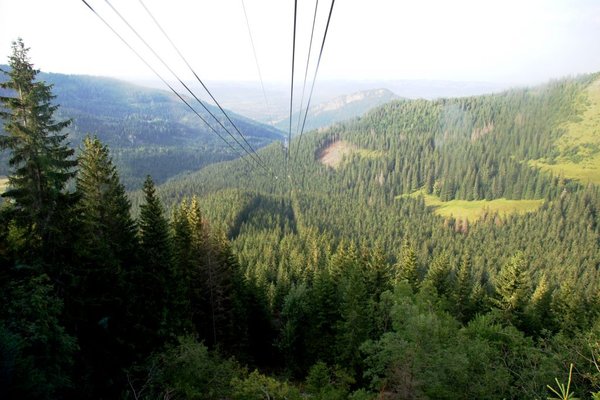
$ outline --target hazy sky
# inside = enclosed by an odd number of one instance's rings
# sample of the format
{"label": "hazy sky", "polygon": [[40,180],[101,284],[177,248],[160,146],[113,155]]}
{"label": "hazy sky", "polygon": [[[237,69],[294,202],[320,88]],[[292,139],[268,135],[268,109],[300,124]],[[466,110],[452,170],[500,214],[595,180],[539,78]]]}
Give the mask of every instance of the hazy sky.
{"label": "hazy sky", "polygon": [[[383,80],[417,79],[531,83],[583,72],[600,71],[600,0],[336,0],[334,11],[318,79]],[[79,73],[143,79],[154,76],[80,0],[0,0],[0,61],[5,64],[11,41],[20,36],[31,49],[31,57],[37,67],[49,72]],[[143,0],[196,69],[201,78],[208,80],[257,80],[257,73],[243,12],[241,0]],[[294,0],[245,0],[261,69],[266,81],[289,82]],[[185,79],[191,79],[184,66],[154,26],[137,0],[112,0],[113,5],[142,33]],[[299,0],[296,75],[303,77],[315,0]],[[104,0],[89,0],[90,4],[141,50],[142,46],[112,12]],[[321,40],[330,0],[320,0],[315,49],[315,56]]]}

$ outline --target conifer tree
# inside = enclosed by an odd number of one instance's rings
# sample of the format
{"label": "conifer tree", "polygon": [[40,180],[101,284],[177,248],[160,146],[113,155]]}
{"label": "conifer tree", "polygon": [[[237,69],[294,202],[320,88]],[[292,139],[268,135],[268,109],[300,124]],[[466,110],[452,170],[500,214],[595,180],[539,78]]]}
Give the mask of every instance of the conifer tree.
{"label": "conifer tree", "polygon": [[142,331],[139,332],[140,342],[146,342],[149,350],[154,346],[159,344],[161,338],[165,338],[168,333],[177,334],[173,330],[178,324],[170,320],[169,311],[175,279],[172,266],[171,240],[167,221],[163,214],[162,204],[156,195],[155,187],[151,177],[147,176],[143,188],[145,203],[140,206],[139,231],[141,252],[144,256],[136,267],[129,281],[129,303],[132,309],[130,314],[139,321],[136,325]]}
{"label": "conifer tree", "polygon": [[553,319],[551,307],[552,303],[552,289],[548,281],[548,277],[545,273],[540,279],[533,293],[526,309],[528,324],[533,332],[538,333],[545,329],[551,331],[553,328]]}
{"label": "conifer tree", "polygon": [[435,288],[438,295],[442,296],[447,295],[450,291],[450,285],[451,283],[450,278],[451,268],[447,254],[442,254],[442,255],[435,257],[430,266],[424,279],[423,284]]}
{"label": "conifer tree", "polygon": [[383,248],[382,243],[377,243],[368,256],[368,258],[365,263],[367,268],[367,281],[369,293],[372,293],[374,298],[378,299],[382,292],[391,288],[391,283],[392,283],[390,267],[387,262]]}
{"label": "conifer tree", "polygon": [[471,258],[469,253],[465,252],[463,255],[461,264],[456,272],[456,280],[452,298],[454,302],[454,313],[457,318],[465,324],[471,317],[471,293],[473,289],[473,284]]}
{"label": "conifer tree", "polygon": [[2,71],[8,78],[7,82],[0,83],[0,88],[6,89],[7,96],[0,96],[0,116],[4,121],[4,135],[0,135],[0,149],[10,149],[9,164],[11,168],[9,179],[10,187],[2,196],[13,199],[16,220],[19,226],[25,229],[27,244],[24,248],[29,252],[46,253],[40,246],[51,249],[59,234],[57,226],[61,221],[63,211],[72,200],[72,196],[65,193],[65,185],[75,174],[76,161],[72,158],[73,150],[65,145],[67,134],[61,133],[72,121],[55,121],[54,114],[59,107],[53,104],[52,86],[36,80],[38,72],[30,61],[28,51],[22,40],[18,39],[12,46],[12,53],[9,59],[9,71]]}
{"label": "conifer tree", "polygon": [[360,362],[360,354],[359,347],[364,341],[368,339],[374,327],[373,314],[370,304],[366,286],[359,266],[355,264],[352,268],[347,270],[338,287],[340,301],[339,308],[340,318],[337,322],[336,326],[337,330],[337,341],[336,345],[337,354],[336,361],[352,370],[356,371]]}
{"label": "conifer tree", "polygon": [[83,227],[82,237],[88,250],[88,254],[94,258],[104,262],[112,260],[117,263],[130,264],[134,261],[136,248],[136,229],[135,224],[130,215],[130,204],[116,169],[109,154],[109,149],[95,137],[86,137],[83,143],[84,147],[79,159],[80,168],[77,177],[76,189],[79,197],[78,210],[78,215]]}
{"label": "conifer tree", "polygon": [[171,261],[171,241],[168,226],[168,222],[164,215],[164,210],[162,204],[156,194],[156,189],[152,178],[148,175],[144,183],[143,188],[145,199],[145,204],[140,205],[140,216],[138,224],[140,235],[140,245],[142,250],[149,262],[158,267],[163,266],[163,268],[167,267]]}
{"label": "conifer tree", "polygon": [[190,226],[187,217],[188,202],[184,200],[174,208],[171,219],[171,229],[173,240],[173,255],[176,268],[179,272],[181,274],[180,279],[189,278],[184,271],[188,271],[187,265],[189,262],[191,247],[191,235]]}
{"label": "conifer tree", "polygon": [[415,293],[417,291],[420,283],[417,264],[416,259],[416,255],[413,247],[406,241],[405,241],[402,248],[399,265],[397,267],[397,281],[407,281]]}
{"label": "conifer tree", "polygon": [[314,279],[310,297],[312,313],[311,323],[309,327],[309,340],[311,344],[311,349],[313,353],[313,359],[320,359],[326,361],[333,361],[335,345],[335,332],[336,323],[340,318],[340,303],[341,295],[334,279],[327,268],[324,268],[317,273]]}
{"label": "conifer tree", "polygon": [[129,312],[130,279],[135,268],[137,251],[136,226],[130,215],[130,204],[107,149],[97,138],[86,137],[79,160],[80,167],[77,178],[76,189],[79,199],[76,209],[80,229],[78,242],[79,258],[75,279],[77,283],[71,301],[77,323],[83,354],[90,371],[83,371],[82,376],[89,374],[100,397],[115,397],[115,380],[123,376],[118,372],[136,358],[136,331],[132,327],[136,319]]}
{"label": "conifer tree", "polygon": [[525,270],[525,262],[522,253],[518,253],[501,269],[496,281],[496,295],[493,301],[494,306],[501,312],[506,321],[510,322],[518,327],[522,327],[523,319],[523,315],[529,294],[529,279]]}
{"label": "conifer tree", "polygon": [[187,256],[187,260],[182,260],[189,276],[189,295],[191,316],[195,328],[202,332],[200,337],[211,340],[213,343],[216,338],[216,332],[212,324],[210,302],[211,294],[206,288],[210,286],[209,282],[211,278],[208,274],[209,270],[208,266],[212,261],[208,253],[209,249],[209,241],[207,225],[202,215],[199,202],[197,197],[193,197],[188,205],[182,210],[188,228],[189,236],[189,251]]}
{"label": "conifer tree", "polygon": [[221,341],[231,348],[239,351],[246,350],[249,324],[247,320],[248,306],[244,301],[247,295],[247,284],[241,272],[240,265],[228,239],[225,233],[221,232],[215,235],[216,239],[215,244],[217,251],[217,259],[220,265],[223,275],[221,279],[221,290],[225,296],[217,300],[225,310],[219,315],[219,324]]}
{"label": "conifer tree", "polygon": [[306,369],[312,360],[307,360],[309,343],[307,336],[307,327],[311,321],[310,308],[310,290],[306,285],[302,284],[297,286],[293,285],[285,298],[281,313],[282,325],[280,339],[278,345],[286,361],[288,368],[292,373],[299,374]]}
{"label": "conifer tree", "polygon": [[215,343],[232,344],[235,340],[233,336],[234,331],[235,319],[234,307],[236,302],[235,282],[236,264],[235,259],[231,253],[227,242],[223,236],[217,236],[213,233],[209,233],[209,240],[207,252],[207,261],[205,265],[206,269],[204,273],[205,280],[204,285],[209,295],[208,300],[210,323],[212,326],[212,339]]}
{"label": "conifer tree", "polygon": [[188,203],[184,200],[174,209],[171,220],[172,249],[173,253],[173,266],[174,284],[171,289],[170,302],[172,304],[171,313],[172,320],[177,321],[182,326],[178,329],[191,330],[192,323],[191,294],[192,267],[191,256],[192,247],[191,230],[190,225],[187,217]]}
{"label": "conifer tree", "polygon": [[574,277],[567,277],[553,293],[551,304],[551,312],[555,319],[555,323],[560,330],[569,334],[581,329],[585,324],[585,319],[586,309],[584,299],[576,289],[576,281]]}

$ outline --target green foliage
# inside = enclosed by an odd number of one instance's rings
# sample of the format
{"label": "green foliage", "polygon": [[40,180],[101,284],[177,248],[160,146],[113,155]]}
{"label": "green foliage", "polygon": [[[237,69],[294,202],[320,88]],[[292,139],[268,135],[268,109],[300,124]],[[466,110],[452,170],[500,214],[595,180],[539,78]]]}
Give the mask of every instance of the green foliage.
{"label": "green foliage", "polygon": [[136,352],[144,354],[162,343],[166,337],[174,337],[181,332],[181,322],[177,317],[177,312],[170,313],[169,310],[178,306],[175,296],[177,282],[172,263],[172,245],[168,222],[163,213],[163,209],[159,199],[155,195],[155,188],[152,179],[148,176],[144,184],[145,202],[141,207],[140,217],[138,222],[140,243],[139,250],[144,256],[127,274],[129,298],[127,312],[135,322],[137,341]]}
{"label": "green foliage", "polygon": [[365,343],[362,347],[367,356],[365,377],[370,379],[372,389],[391,397],[410,398],[499,398],[534,398],[542,390],[549,371],[553,371],[551,358],[536,349],[533,343],[513,327],[503,328],[488,317],[478,317],[463,328],[448,314],[431,307],[431,294],[415,296],[410,294],[409,288],[400,286],[394,292],[395,303],[391,310],[394,330],[384,333],[379,340]]}
{"label": "green foliage", "polygon": [[119,176],[110,156],[108,148],[95,137],[87,137],[84,141],[84,147],[79,157],[80,167],[77,176],[77,192],[79,199],[77,206],[77,213],[83,229],[81,238],[91,257],[110,263],[118,263],[131,262],[135,256],[136,236],[136,227],[130,215],[130,203],[126,196],[124,187],[120,182]]}
{"label": "green foliage", "polygon": [[428,270],[423,282],[423,286],[425,287],[434,289],[437,295],[441,297],[447,297],[451,291],[453,283],[451,279],[451,270],[449,258],[447,254],[441,254],[433,260]]}
{"label": "green foliage", "polygon": [[361,344],[366,340],[370,338],[374,324],[373,319],[372,304],[369,300],[369,295],[360,266],[356,265],[344,271],[344,275],[341,279],[339,287],[340,295],[340,304],[339,306],[340,318],[336,325],[336,347],[337,353],[336,360],[339,365],[343,365],[349,370],[351,374],[355,374],[360,369],[362,361],[359,349]]}
{"label": "green foliage", "polygon": [[472,295],[474,281],[472,274],[471,256],[467,251],[462,257],[461,263],[455,273],[456,277],[455,285],[453,289],[452,297],[453,303],[453,311],[455,316],[460,320],[464,322],[468,321],[472,315],[473,307],[471,293]]}
{"label": "green foliage", "polygon": [[0,150],[10,150],[9,164],[10,168],[8,176],[9,188],[2,196],[12,199],[15,215],[15,221],[30,232],[26,238],[30,262],[38,257],[46,257],[56,243],[56,228],[62,216],[61,208],[67,206],[71,196],[65,193],[66,184],[75,174],[73,169],[77,163],[72,158],[74,151],[64,144],[67,135],[60,132],[70,124],[70,120],[57,122],[53,117],[59,106],[52,105],[53,96],[51,90],[52,86],[35,80],[38,72],[28,58],[28,50],[19,38],[12,46],[12,53],[9,59],[9,71],[2,71],[9,80],[0,83],[0,88],[7,90],[7,96],[0,96],[0,116],[4,121],[4,134],[0,135]]}
{"label": "green foliage", "polygon": [[70,373],[78,348],[76,339],[67,333],[61,323],[62,303],[46,275],[41,275],[14,282],[8,287],[3,288],[8,292],[3,294],[3,303],[5,307],[0,314],[0,354],[2,361],[1,393],[7,398],[48,399],[61,397],[72,384]]}
{"label": "green foliage", "polygon": [[233,390],[232,399],[237,400],[256,400],[260,399],[269,400],[298,400],[302,398],[298,390],[286,382],[282,382],[270,377],[263,375],[255,370],[243,379],[238,378],[234,378],[231,383]]}
{"label": "green foliage", "polygon": [[154,399],[159,398],[182,398],[194,400],[215,400],[231,397],[235,386],[232,381],[236,379],[242,371],[239,366],[234,360],[221,357],[217,352],[210,351],[205,345],[188,336],[180,338],[177,344],[169,347],[164,352],[152,357],[146,370],[146,376],[139,380],[135,381],[130,380],[130,389],[134,398]]}
{"label": "green foliage", "polygon": [[597,392],[600,388],[600,368],[598,362],[600,355],[600,323],[597,321],[590,329],[573,334],[572,330],[556,335],[553,339],[552,343],[553,350],[563,366],[562,370],[564,371],[568,365],[574,364],[574,368],[570,374],[570,379],[572,391],[576,393],[579,397],[584,397],[591,393]]}
{"label": "green foliage", "polygon": [[544,330],[552,330],[554,326],[554,317],[552,314],[551,306],[552,298],[552,288],[551,288],[546,275],[542,275],[532,295],[526,310],[526,317],[528,321],[529,328],[536,333],[540,333]]}
{"label": "green foliage", "polygon": [[569,370],[569,376],[566,385],[560,383],[557,378],[555,378],[556,388],[549,385],[547,386],[551,393],[552,392],[554,397],[548,397],[549,400],[578,400],[570,390],[571,381],[572,375],[573,364],[571,364]]}
{"label": "green foliage", "polygon": [[523,316],[530,292],[529,281],[525,268],[526,268],[522,254],[519,253],[510,260],[501,270],[497,278],[496,287],[496,297],[494,300],[494,304],[501,313],[503,318],[508,322],[512,323],[517,326],[523,326]]}
{"label": "green foliage", "polygon": [[[316,362],[310,369],[306,378],[306,391],[315,399],[347,399],[349,396],[349,388],[355,381],[344,371],[339,368],[333,369],[329,368],[324,362]],[[360,397],[360,394],[355,395]]]}
{"label": "green foliage", "polygon": [[[0,294],[4,307],[0,312],[1,388],[33,398],[157,398],[240,399],[309,398],[322,399],[421,398],[452,399],[537,399],[547,393],[547,385],[569,362],[575,365],[569,390],[581,398],[599,390],[598,356],[600,193],[595,185],[582,186],[529,167],[529,161],[546,155],[562,132],[561,125],[578,117],[577,97],[597,76],[555,82],[543,88],[520,90],[475,98],[405,101],[388,104],[359,119],[307,136],[287,180],[259,175],[240,160],[224,163],[156,188],[149,177],[135,198],[137,222],[130,215],[130,203],[116,168],[122,148],[113,162],[106,145],[97,138],[83,138],[74,199],[46,209],[7,203],[0,210],[0,265]],[[417,188],[443,201],[490,202],[495,199],[545,199],[535,212],[507,216],[487,209],[478,221],[436,216],[423,196],[403,196]],[[321,152],[343,142],[357,151],[335,170],[318,163]],[[30,214],[48,221],[54,240],[42,241],[49,256],[32,263],[31,243],[41,243],[37,221],[24,217]],[[261,152],[274,171],[282,171],[285,161],[281,148],[274,144]],[[116,117],[129,111],[124,105],[106,103]],[[296,385],[280,379],[284,375],[298,380]],[[146,143],[150,138],[118,138]],[[170,124],[160,120],[147,130]],[[37,133],[20,130],[31,139]],[[64,194],[62,182],[54,192]]]}
{"label": "green foliage", "polygon": [[286,364],[295,368],[291,371],[296,374],[300,374],[308,368],[309,360],[306,360],[308,350],[311,346],[306,328],[309,324],[311,318],[310,301],[309,301],[311,293],[304,284],[297,286],[293,286],[285,298],[281,313],[281,317],[283,325],[279,346],[286,360]]}
{"label": "green foliage", "polygon": [[397,266],[398,273],[397,274],[397,281],[405,281],[412,287],[413,291],[417,291],[419,287],[420,282],[417,263],[416,256],[415,252],[411,245],[406,241],[403,245],[400,258],[400,265]]}
{"label": "green foliage", "polygon": [[330,384],[330,374],[329,370],[327,366],[324,362],[320,361],[313,365],[310,369],[306,378],[306,388],[308,392],[316,394],[320,393],[321,390]]}

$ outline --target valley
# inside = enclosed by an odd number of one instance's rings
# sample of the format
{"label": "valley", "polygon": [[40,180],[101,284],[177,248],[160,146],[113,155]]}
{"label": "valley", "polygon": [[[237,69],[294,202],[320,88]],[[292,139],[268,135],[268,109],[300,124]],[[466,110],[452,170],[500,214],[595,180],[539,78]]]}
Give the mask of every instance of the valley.
{"label": "valley", "polygon": [[[213,163],[239,157],[240,150],[235,151],[218,138],[216,134],[173,95],[163,90],[148,88],[109,78],[48,73],[41,73],[40,77],[55,87],[56,102],[61,105],[58,114],[61,118],[72,119],[72,124],[69,128],[69,141],[77,149],[86,135],[95,135],[110,146],[124,182],[130,190],[139,189],[146,175],[151,174],[158,183],[163,182],[176,175],[194,171]],[[232,113],[231,117],[235,123],[249,138],[250,145],[259,148],[282,138],[284,133],[274,128]],[[205,120],[211,121],[213,128],[221,129],[208,113],[196,105]],[[207,103],[207,108],[215,115],[220,113],[217,107]],[[219,122],[234,130],[225,118],[221,117]],[[1,162],[0,173],[7,172],[6,162]]]}
{"label": "valley", "polygon": [[285,132],[237,114],[230,113],[256,151],[236,155],[169,93],[105,78],[40,73],[37,81],[22,41],[16,41],[0,94],[3,123],[0,193],[11,175],[12,189],[0,205],[0,298],[0,352],[3,356],[0,395],[7,398],[138,398],[339,400],[430,399],[536,399],[548,397],[555,385],[570,398],[598,399],[600,391],[600,347],[600,189],[597,178],[600,137],[600,72],[559,79],[543,85],[463,97],[399,98],[387,90],[353,93],[312,108],[310,128],[285,146]]}

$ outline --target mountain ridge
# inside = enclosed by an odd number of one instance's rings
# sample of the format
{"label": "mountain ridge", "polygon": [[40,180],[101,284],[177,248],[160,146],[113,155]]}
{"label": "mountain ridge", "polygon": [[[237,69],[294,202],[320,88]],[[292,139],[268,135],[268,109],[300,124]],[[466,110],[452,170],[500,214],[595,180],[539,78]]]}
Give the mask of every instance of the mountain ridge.
{"label": "mountain ridge", "polygon": [[[146,174],[151,174],[158,183],[183,172],[197,170],[214,162],[235,158],[240,155],[234,152],[184,104],[173,94],[164,90],[145,87],[114,78],[85,75],[74,75],[40,72],[36,78],[53,85],[53,93],[56,97],[55,102],[59,107],[56,114],[58,119],[72,119],[74,123],[66,130],[73,146],[78,147],[85,135],[92,134],[111,147],[112,153],[127,187],[133,189],[140,186]],[[282,133],[272,127],[228,111],[229,116],[255,149],[282,138]],[[200,115],[237,148],[235,144],[205,110],[188,98],[188,102],[196,109]],[[206,107],[237,137],[236,132],[217,107],[206,103]],[[1,163],[0,175],[7,173],[6,163]],[[0,66],[5,71],[7,66]]]}
{"label": "mountain ridge", "polygon": [[[311,106],[306,119],[305,131],[327,127],[335,123],[361,116],[369,110],[393,100],[401,98],[389,90],[384,88],[379,88],[360,91],[335,97],[333,99]],[[289,129],[289,118],[285,118],[274,125],[282,130]],[[298,123],[299,113],[297,112],[292,115],[292,127],[294,128]],[[292,135],[296,134],[293,130]]]}

